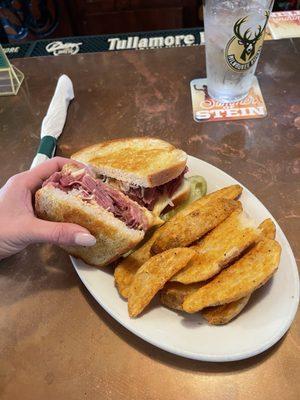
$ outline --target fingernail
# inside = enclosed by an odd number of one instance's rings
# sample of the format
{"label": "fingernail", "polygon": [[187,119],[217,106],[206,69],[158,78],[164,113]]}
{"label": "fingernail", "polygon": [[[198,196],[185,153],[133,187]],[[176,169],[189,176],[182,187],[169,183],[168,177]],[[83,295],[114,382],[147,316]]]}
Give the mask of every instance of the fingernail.
{"label": "fingernail", "polygon": [[80,232],[75,235],[75,242],[77,245],[84,246],[92,246],[96,244],[96,239],[93,235],[86,233],[84,233]]}

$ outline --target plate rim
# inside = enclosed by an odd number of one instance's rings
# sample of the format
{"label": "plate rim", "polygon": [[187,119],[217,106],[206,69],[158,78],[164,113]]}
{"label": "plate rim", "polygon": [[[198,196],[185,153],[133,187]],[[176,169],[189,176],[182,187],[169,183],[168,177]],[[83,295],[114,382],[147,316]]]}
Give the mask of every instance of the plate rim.
{"label": "plate rim", "polygon": [[101,307],[114,319],[133,334],[154,346],[175,355],[199,361],[214,362],[229,362],[241,360],[249,358],[264,352],[275,344],[285,335],[292,323],[295,317],[298,308],[300,287],[299,282],[299,277],[297,265],[292,249],[283,231],[277,221],[263,203],[246,187],[236,179],[216,166],[194,156],[188,155],[188,160],[193,159],[194,161],[204,163],[208,167],[214,169],[216,173],[220,173],[242,186],[244,191],[248,192],[262,206],[264,210],[275,222],[283,238],[288,255],[291,260],[293,277],[295,281],[295,295],[292,302],[293,304],[285,324],[272,336],[254,350],[239,352],[223,355],[197,353],[185,350],[178,351],[175,347],[166,345],[150,338],[131,327],[129,323],[122,321],[118,313],[113,313],[106,304],[99,301],[96,294],[93,289],[90,288],[84,276],[76,265],[77,261],[75,257],[71,256],[70,257],[72,264],[81,281],[89,292]]}

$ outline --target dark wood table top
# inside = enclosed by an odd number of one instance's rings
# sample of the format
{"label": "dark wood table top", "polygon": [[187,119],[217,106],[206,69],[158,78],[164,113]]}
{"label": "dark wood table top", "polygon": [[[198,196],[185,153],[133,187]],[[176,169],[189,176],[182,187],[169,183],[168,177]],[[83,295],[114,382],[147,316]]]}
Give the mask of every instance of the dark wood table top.
{"label": "dark wood table top", "polygon": [[[298,260],[300,256],[299,191],[300,151],[300,73],[299,69],[300,43],[300,39],[265,43],[257,73],[268,110],[267,118],[221,123],[195,123],[192,118],[189,81],[204,75],[204,47],[177,48],[146,51],[135,51],[24,59],[15,60],[14,64],[24,72],[26,79],[18,96],[0,98],[1,172],[0,185],[12,174],[29,168],[38,145],[41,122],[47,110],[57,79],[62,72],[68,74],[73,81],[76,97],[69,109],[66,127],[59,141],[58,154],[67,156],[84,146],[111,138],[142,135],[158,136],[171,142],[193,155],[221,168],[244,184],[266,205],[283,229]],[[162,351],[134,336],[110,317],[94,300],[81,283],[66,254],[60,249],[51,245],[35,245],[0,263],[0,398],[6,400],[69,399],[124,399],[128,400],[181,399],[197,400],[252,399],[292,400],[300,397],[299,326],[299,315],[284,338],[266,352],[247,360],[229,363],[210,363],[188,360]]]}

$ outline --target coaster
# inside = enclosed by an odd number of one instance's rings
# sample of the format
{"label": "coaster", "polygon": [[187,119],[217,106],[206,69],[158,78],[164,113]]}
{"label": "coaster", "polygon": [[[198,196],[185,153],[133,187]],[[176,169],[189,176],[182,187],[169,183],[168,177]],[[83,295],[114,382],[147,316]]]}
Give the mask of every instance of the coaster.
{"label": "coaster", "polygon": [[278,39],[291,38],[300,37],[300,10],[292,10],[294,11],[279,12],[275,12],[271,13],[269,20],[269,29],[273,38]]}
{"label": "coaster", "polygon": [[190,82],[193,112],[195,122],[208,121],[206,122],[236,120],[258,118],[262,118],[266,116],[267,112],[258,81],[256,77],[254,77],[252,86],[247,97],[240,101],[232,103],[221,103],[209,97],[207,90],[207,79],[195,79]]}

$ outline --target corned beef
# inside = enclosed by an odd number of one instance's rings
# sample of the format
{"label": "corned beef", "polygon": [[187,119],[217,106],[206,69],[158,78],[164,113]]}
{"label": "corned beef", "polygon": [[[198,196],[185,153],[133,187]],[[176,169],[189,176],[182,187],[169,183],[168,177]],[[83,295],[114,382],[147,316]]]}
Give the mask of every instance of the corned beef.
{"label": "corned beef", "polygon": [[60,189],[66,192],[76,189],[80,190],[82,195],[83,200],[87,201],[94,200],[101,206],[114,214],[114,216],[125,222],[128,227],[134,229],[141,229],[146,231],[148,228],[148,221],[142,210],[134,202],[129,199],[121,192],[100,181],[99,179],[95,179],[85,170],[80,174],[75,175],[68,173],[56,172],[45,181],[43,185],[51,185]]}
{"label": "corned beef", "polygon": [[127,195],[133,200],[152,211],[156,203],[161,195],[166,194],[171,198],[172,196],[180,186],[183,182],[184,174],[188,171],[187,166],[184,171],[180,175],[174,179],[162,185],[150,188],[146,188],[139,186],[130,186],[128,190],[123,192]]}

